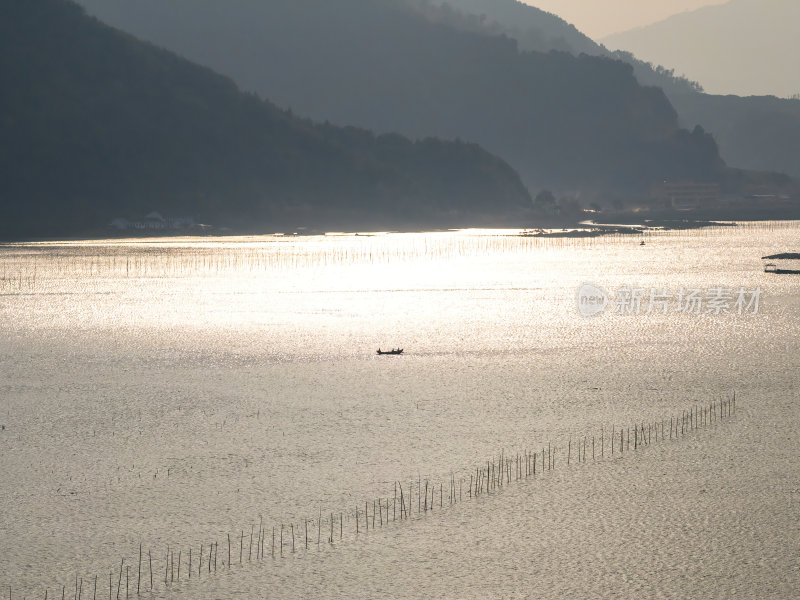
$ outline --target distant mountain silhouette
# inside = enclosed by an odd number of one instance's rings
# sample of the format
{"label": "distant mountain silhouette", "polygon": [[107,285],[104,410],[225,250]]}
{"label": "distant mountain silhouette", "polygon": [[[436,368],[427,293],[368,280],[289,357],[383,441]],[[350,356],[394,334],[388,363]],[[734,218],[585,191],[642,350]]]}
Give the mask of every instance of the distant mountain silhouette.
{"label": "distant mountain silhouette", "polygon": [[695,11],[678,14],[656,24],[609,36],[601,40],[606,46],[630,51],[640,58],[669,65],[701,82],[708,92],[715,94],[770,95],[785,97],[800,93],[800,38],[797,33],[800,22],[800,3],[795,0],[731,0],[725,4],[705,7]]}
{"label": "distant mountain silhouette", "polygon": [[[678,113],[680,126],[691,129],[699,124],[712,134],[719,145],[721,156],[732,166],[747,169],[779,171],[800,178],[800,101],[763,97],[720,96],[701,93],[707,78],[678,63],[672,63],[666,54],[648,58],[656,64],[644,62],[629,52],[618,50],[613,52],[594,42],[558,17],[515,0],[435,0],[434,4],[444,6],[438,18],[488,34],[507,35],[516,40],[522,49],[539,50],[567,50],[575,54],[582,52],[619,59],[632,65],[637,78],[643,85],[655,85],[663,89]],[[763,13],[753,20],[758,24],[739,35],[731,36],[725,42],[741,48],[765,44],[771,33],[762,30],[764,22],[771,22],[777,17],[773,9],[797,12],[800,3],[792,2],[750,2],[750,12]],[[756,80],[763,73],[782,72],[774,69],[776,59],[742,69],[742,64],[751,64],[749,59],[739,62],[726,59],[739,76]],[[709,23],[703,39],[712,39],[723,25]],[[668,36],[664,43],[672,50],[685,52],[685,44],[674,44],[675,36]],[[793,50],[787,50],[786,57],[790,57],[800,49],[798,39],[794,34],[788,43],[793,44]],[[714,8],[730,10],[738,7],[726,5],[699,11],[701,15],[716,15]],[[785,13],[787,25],[777,31],[794,28],[798,20]],[[800,76],[796,70],[781,76],[786,82],[797,81]],[[677,73],[691,72],[700,79],[701,85]],[[793,69],[797,60],[781,59],[784,66]],[[693,17],[691,13],[668,20],[677,22]],[[704,47],[698,53],[705,56],[710,52]],[[430,6],[429,2],[419,1],[418,6]],[[740,1],[739,8],[749,3]],[[800,83],[795,91],[800,92]]]}
{"label": "distant mountain silhouette", "polygon": [[304,121],[251,94],[241,93],[229,79],[113,29],[84,14],[83,9],[67,0],[14,1],[0,4],[0,238],[67,235],[101,227],[117,216],[141,217],[154,209],[171,216],[189,215],[211,224],[254,230],[301,225],[399,227],[482,223],[530,205],[530,198],[518,175],[505,163],[473,144],[427,140],[413,142],[396,134],[376,135],[362,129],[337,127]]}
{"label": "distant mountain silhouette", "polygon": [[655,85],[669,92],[694,92],[702,90],[700,84],[678,74],[672,69],[639,60],[633,54],[622,51],[610,51],[587,36],[558,16],[517,0],[410,0],[420,10],[434,19],[438,18],[453,25],[467,26],[474,31],[508,35],[518,42],[520,49],[540,52],[563,51],[576,55],[583,53],[595,56],[604,56],[632,64],[637,79],[644,85]]}
{"label": "distant mountain silhouette", "polygon": [[776,171],[800,178],[800,100],[781,99],[769,96],[757,97],[719,96],[704,94],[671,94],[670,98],[679,113],[681,124],[689,128],[699,122],[713,134],[723,151],[725,159],[730,165],[750,169]]}
{"label": "distant mountain silhouette", "polygon": [[427,7],[417,0],[239,0],[230,4],[212,0],[82,0],[84,4],[105,21],[229,75],[244,87],[306,116],[414,136],[432,135],[475,141],[508,161],[532,188],[548,187],[592,193],[610,189],[639,194],[656,180],[685,178],[713,180],[722,176],[723,166],[713,139],[698,128],[692,132],[679,129],[676,113],[661,90],[639,86],[629,65],[605,58],[557,53],[521,52],[515,40],[473,31],[426,16]]}
{"label": "distant mountain silhouette", "polygon": [[414,3],[417,8],[424,11],[428,5],[443,10],[442,17],[456,24],[459,20],[454,11],[476,16],[477,20],[472,22],[472,27],[491,28],[493,24],[500,26],[499,32],[513,32],[513,37],[519,41],[521,49],[543,52],[554,50],[569,52],[576,55],[583,53],[597,55],[603,54],[601,47],[575,27],[556,15],[516,0],[422,0]]}

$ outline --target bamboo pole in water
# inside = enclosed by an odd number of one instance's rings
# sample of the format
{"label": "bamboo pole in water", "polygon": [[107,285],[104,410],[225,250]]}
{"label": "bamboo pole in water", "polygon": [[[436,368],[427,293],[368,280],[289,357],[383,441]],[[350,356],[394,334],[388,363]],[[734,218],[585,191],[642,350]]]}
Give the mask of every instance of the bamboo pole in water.
{"label": "bamboo pole in water", "polygon": [[139,545],[138,566],[137,589],[137,597],[140,593],[141,572],[142,554],[142,546],[141,541]]}
{"label": "bamboo pole in water", "polygon": [[248,561],[251,562],[252,556],[252,547],[254,528],[253,524],[251,524],[251,531],[249,541],[249,550]]}
{"label": "bamboo pole in water", "polygon": [[120,590],[121,587],[122,571],[124,564],[124,557],[121,562],[121,564],[119,574],[117,592],[117,599],[119,598]]}
{"label": "bamboo pole in water", "polygon": [[257,545],[257,560],[261,559],[261,547],[263,523],[263,516],[260,516],[259,528],[257,542],[256,547]]}

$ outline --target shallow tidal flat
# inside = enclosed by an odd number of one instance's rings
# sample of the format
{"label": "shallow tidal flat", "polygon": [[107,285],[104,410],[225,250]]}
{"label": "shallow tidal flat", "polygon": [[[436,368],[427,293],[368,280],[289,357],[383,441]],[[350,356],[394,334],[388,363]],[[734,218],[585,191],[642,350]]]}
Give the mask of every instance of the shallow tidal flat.
{"label": "shallow tidal flat", "polygon": [[[17,245],[0,247],[0,533],[0,587],[13,598],[74,597],[76,577],[81,598],[104,598],[132,596],[151,598],[245,598],[514,597],[793,598],[800,585],[800,461],[797,456],[800,278],[765,274],[759,257],[795,249],[800,224],[773,224],[647,234],[645,246],[629,236],[583,239],[531,239],[486,232],[288,238],[183,239]],[[576,313],[576,291],[587,280],[612,292],[622,287],[763,289],[757,314],[614,314],[585,319]],[[731,400],[736,391],[736,412],[720,419],[701,412],[694,427],[669,439],[670,419]],[[501,455],[512,461],[506,482],[475,494],[467,491]],[[610,453],[611,430],[631,429],[630,447]],[[405,347],[403,357],[377,357],[376,348]],[[644,424],[649,443],[642,445],[634,424]],[[393,494],[401,484],[408,519]],[[551,448],[542,473],[541,451]]]}

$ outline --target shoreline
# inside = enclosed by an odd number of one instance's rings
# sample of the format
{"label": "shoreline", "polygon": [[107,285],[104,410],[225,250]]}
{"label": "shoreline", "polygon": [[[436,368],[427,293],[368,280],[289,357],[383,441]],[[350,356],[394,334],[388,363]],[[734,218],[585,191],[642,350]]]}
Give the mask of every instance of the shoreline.
{"label": "shoreline", "polygon": [[10,239],[0,239],[0,247],[30,244],[48,244],[107,241],[111,242],[176,239],[197,240],[220,240],[245,237],[261,237],[268,236],[283,237],[288,239],[327,236],[373,237],[377,235],[408,233],[437,233],[476,230],[510,231],[506,235],[513,237],[559,238],[578,238],[599,237],[607,235],[641,235],[648,232],[689,230],[716,227],[738,227],[744,224],[779,222],[792,222],[798,219],[756,219],[734,220],[678,219],[643,219],[635,223],[605,223],[592,221],[544,227],[496,226],[487,225],[481,226],[445,228],[441,227],[421,228],[353,228],[309,229],[290,233],[273,231],[231,230],[201,234],[182,231],[150,231],[141,235],[133,235],[129,232],[118,232],[98,231],[69,236]]}

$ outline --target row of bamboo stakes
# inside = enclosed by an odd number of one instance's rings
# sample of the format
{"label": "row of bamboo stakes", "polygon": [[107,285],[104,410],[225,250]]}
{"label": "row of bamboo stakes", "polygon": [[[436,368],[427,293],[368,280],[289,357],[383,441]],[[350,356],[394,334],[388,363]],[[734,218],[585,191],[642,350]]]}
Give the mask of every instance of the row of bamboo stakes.
{"label": "row of bamboo stakes", "polygon": [[36,268],[40,268],[44,276],[38,279],[86,277],[128,277],[141,278],[182,277],[233,272],[248,273],[269,272],[283,268],[311,267],[315,268],[364,263],[377,264],[424,259],[450,260],[456,258],[485,256],[487,252],[504,253],[534,251],[544,248],[564,249],[590,244],[627,243],[631,235],[611,233],[591,238],[521,236],[514,233],[483,235],[404,234],[388,236],[304,237],[289,236],[219,243],[216,237],[172,243],[168,240],[134,239],[127,243],[102,245],[46,247],[40,251],[22,256],[3,252],[4,246],[0,242],[0,290],[35,288],[37,283]]}
{"label": "row of bamboo stakes", "polygon": [[[314,543],[319,550],[323,543],[332,546],[345,539],[345,524],[355,538],[398,521],[409,520],[415,518],[445,507],[444,498],[449,506],[498,491],[511,483],[537,477],[556,468],[559,451],[567,455],[561,459],[569,467],[573,462],[584,463],[610,457],[621,457],[659,442],[678,440],[695,431],[732,417],[736,411],[736,392],[731,398],[703,406],[695,405],[666,421],[640,422],[624,428],[613,427],[607,432],[603,426],[598,436],[568,437],[566,450],[550,444],[534,451],[527,450],[510,456],[501,451],[500,456],[476,467],[457,479],[452,472],[447,480],[449,493],[444,494],[444,481],[433,482],[420,476],[407,482],[395,481],[393,497],[383,496],[355,506],[352,510],[317,514],[317,519],[304,519],[302,525],[293,523],[266,528],[261,517],[257,532],[253,523],[249,532],[242,530],[232,539],[229,533],[220,559],[218,541],[185,551],[168,546],[163,554],[157,555],[155,567],[152,549],[145,554],[140,542],[137,563],[130,566],[124,559],[108,575],[108,600],[120,600],[153,592],[162,581],[165,590],[182,581],[213,576],[219,567],[228,570],[254,561],[262,561],[296,554],[300,544],[306,553]],[[105,599],[105,581],[96,575],[86,580],[77,574],[68,594],[66,584],[52,594],[48,587],[40,597],[48,600],[89,600]],[[8,586],[8,600],[14,600],[14,590]],[[134,581],[130,567],[136,566]]]}
{"label": "row of bamboo stakes", "polygon": [[[630,234],[607,233],[597,237],[545,237],[509,235],[461,235],[442,238],[440,234],[399,237],[389,236],[333,237],[337,245],[319,242],[321,238],[292,237],[249,239],[227,246],[216,238],[202,238],[186,241],[186,246],[161,239],[134,239],[127,243],[94,244],[86,247],[65,244],[57,248],[47,247],[37,254],[16,255],[16,245],[7,246],[10,252],[3,252],[7,245],[0,243],[0,292],[6,293],[37,288],[37,264],[46,277],[38,279],[84,277],[133,277],[138,278],[185,277],[226,272],[269,272],[281,268],[318,267],[369,262],[381,264],[394,261],[439,258],[446,260],[460,257],[483,256],[488,252],[515,252],[545,248],[563,249],[590,244],[628,244]],[[769,232],[796,227],[793,221],[736,222],[736,228]],[[731,227],[710,226],[691,230],[691,236],[713,236]],[[682,230],[672,234],[685,234]]]}

